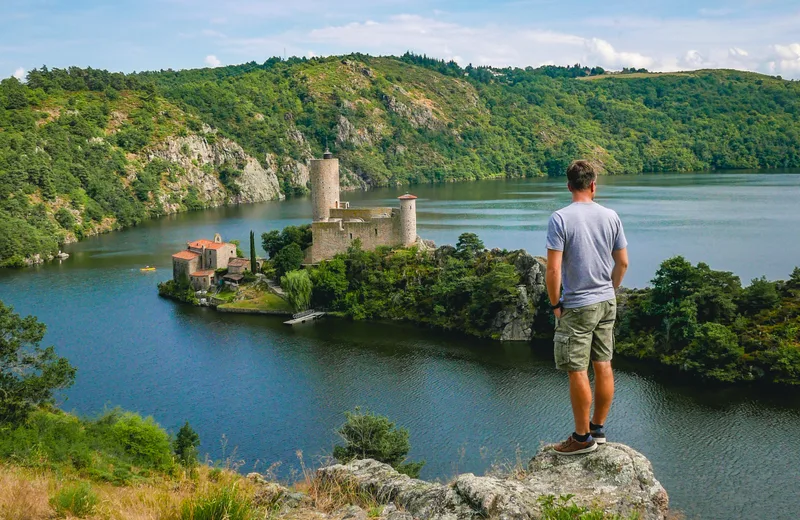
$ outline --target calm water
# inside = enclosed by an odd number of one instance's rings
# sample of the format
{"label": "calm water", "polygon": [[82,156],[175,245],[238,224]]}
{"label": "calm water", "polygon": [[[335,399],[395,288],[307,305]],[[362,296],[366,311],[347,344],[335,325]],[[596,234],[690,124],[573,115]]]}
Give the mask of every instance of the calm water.
{"label": "calm water", "polygon": [[[187,418],[202,436],[202,450],[216,459],[235,450],[246,471],[280,461],[287,476],[300,448],[311,462],[331,451],[343,412],[360,404],[388,416],[411,430],[412,458],[426,458],[424,478],[446,478],[462,471],[483,472],[493,462],[514,459],[517,448],[527,459],[543,441],[558,441],[572,429],[565,377],[553,369],[549,346],[501,345],[406,326],[329,320],[298,328],[283,327],[278,319],[229,315],[177,305],[156,297],[155,283],[170,276],[170,255],[187,241],[221,232],[224,238],[246,240],[250,229],[260,232],[308,221],[309,201],[301,199],[179,215],[72,245],[70,260],[33,269],[0,272],[0,297],[22,314],[35,314],[49,326],[47,340],[80,369],[63,407],[84,414],[97,414],[106,406],[119,406],[152,415],[173,433]],[[800,451],[796,440],[800,418],[800,391],[771,394],[744,388],[731,390],[677,381],[644,368],[618,363],[618,394],[608,422],[611,435],[648,455],[674,506],[693,518],[794,518],[800,509]],[[632,264],[626,285],[645,286],[662,260],[676,254],[734,272],[746,280],[763,275],[783,279],[800,260],[800,174],[642,176],[603,179],[598,200],[618,211],[627,229]],[[498,181],[417,188],[420,234],[439,243],[453,243],[460,232],[478,232],[489,247],[523,248],[542,254],[547,215],[569,199],[560,182],[548,180]],[[392,204],[401,191],[382,190],[344,196],[355,204]],[[160,267],[157,273],[142,274],[137,269],[149,263]]]}

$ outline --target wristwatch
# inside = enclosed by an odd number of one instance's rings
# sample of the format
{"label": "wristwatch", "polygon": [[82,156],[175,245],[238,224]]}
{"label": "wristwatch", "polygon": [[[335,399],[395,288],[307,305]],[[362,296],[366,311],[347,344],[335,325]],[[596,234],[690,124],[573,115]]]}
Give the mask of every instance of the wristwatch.
{"label": "wristwatch", "polygon": [[557,309],[563,309],[563,303],[564,302],[560,301],[555,305],[551,305],[550,307],[551,311],[553,311]]}

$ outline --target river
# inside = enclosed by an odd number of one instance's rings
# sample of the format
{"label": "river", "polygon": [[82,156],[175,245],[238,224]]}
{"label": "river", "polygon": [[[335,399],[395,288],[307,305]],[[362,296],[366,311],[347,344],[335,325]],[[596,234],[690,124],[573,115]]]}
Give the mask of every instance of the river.
{"label": "river", "polygon": [[[530,457],[542,442],[560,441],[571,429],[566,377],[554,370],[549,345],[504,345],[399,324],[355,323],[331,319],[296,328],[284,327],[277,318],[217,314],[158,298],[155,283],[171,275],[170,254],[184,247],[186,241],[219,233],[226,239],[240,238],[246,246],[248,234],[309,221],[310,200],[303,199],[216,209],[173,216],[69,246],[70,259],[26,270],[0,270],[0,298],[23,314],[33,314],[49,326],[46,340],[78,367],[77,384],[64,394],[63,408],[91,416],[116,405],[152,416],[173,433],[188,419],[202,437],[201,451],[214,459],[231,456],[244,462],[241,471],[262,470],[277,461],[285,478],[298,466],[296,449],[312,464],[331,452],[345,411],[360,405],[386,415],[411,430],[412,459],[426,459],[423,478],[444,479],[465,471],[481,473],[494,463]],[[644,366],[618,362],[616,399],[608,423],[609,436],[645,453],[669,493],[672,506],[692,518],[794,518],[800,509],[800,449],[796,448],[800,421],[800,392],[717,387],[676,379]],[[800,175],[731,173],[632,176],[601,179],[598,201],[618,211],[626,228],[632,260],[626,286],[646,286],[661,261],[676,254],[734,272],[747,281],[754,277],[785,278],[800,261]],[[464,231],[477,232],[489,247],[521,248],[542,255],[548,214],[569,201],[562,180],[530,179],[413,187],[418,199],[418,232],[440,244],[453,242]],[[388,189],[343,195],[355,205],[392,204],[402,191]],[[146,263],[160,268],[155,274],[138,272]]]}

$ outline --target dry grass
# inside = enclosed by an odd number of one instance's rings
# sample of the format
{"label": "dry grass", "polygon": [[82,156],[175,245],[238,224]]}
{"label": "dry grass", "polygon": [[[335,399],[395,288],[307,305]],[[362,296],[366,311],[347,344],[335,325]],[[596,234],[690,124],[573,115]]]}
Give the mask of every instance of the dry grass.
{"label": "dry grass", "polygon": [[305,465],[301,450],[297,454],[301,468],[301,479],[292,486],[295,490],[306,494],[310,499],[312,508],[320,512],[331,513],[349,505],[356,505],[368,511],[376,509],[380,506],[374,496],[358,489],[357,485],[350,481],[340,482],[322,481],[316,477],[316,472]]}
{"label": "dry grass", "polygon": [[0,520],[34,520],[50,518],[51,508],[48,502],[49,498],[50,480],[47,476],[37,474],[31,471],[17,469],[0,466],[0,516]]}
{"label": "dry grass", "polygon": [[[147,484],[121,487],[102,483],[92,483],[92,488],[99,498],[99,504],[94,513],[86,518],[90,520],[170,520],[179,518],[182,504],[186,499],[204,495],[214,490],[236,483],[243,494],[250,496],[254,494],[256,484],[231,471],[223,471],[213,480],[209,478],[210,468],[201,465],[195,479],[184,477]],[[40,473],[13,466],[0,466],[0,520],[51,520],[55,514],[49,503],[50,497],[59,489],[72,482],[59,477],[52,472]]]}
{"label": "dry grass", "polygon": [[[107,483],[91,482],[91,488],[98,498],[98,506],[85,520],[179,520],[184,502],[209,496],[220,490],[235,487],[241,497],[255,497],[263,485],[246,478],[230,469],[218,470],[202,464],[192,478],[186,474],[177,477],[160,479],[149,483],[126,486],[117,486]],[[78,482],[74,477],[47,471],[38,471],[11,465],[0,465],[0,520],[51,520],[57,517],[49,500],[60,490]],[[378,516],[382,508],[374,496],[361,490],[352,482],[324,482],[316,478],[316,471],[304,465],[302,453],[298,453],[301,469],[298,480],[291,488],[308,495],[307,506],[283,512],[280,516],[285,520],[321,520],[347,506],[356,505],[369,512],[369,516]],[[275,518],[276,509],[263,507],[257,511],[257,518]]]}

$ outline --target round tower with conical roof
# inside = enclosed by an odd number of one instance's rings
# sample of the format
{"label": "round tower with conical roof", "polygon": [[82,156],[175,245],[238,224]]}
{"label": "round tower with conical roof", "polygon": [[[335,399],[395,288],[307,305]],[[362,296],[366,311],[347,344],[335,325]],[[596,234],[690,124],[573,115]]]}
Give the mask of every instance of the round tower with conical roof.
{"label": "round tower with conical roof", "polygon": [[330,216],[330,209],[338,207],[340,191],[339,182],[339,164],[338,159],[334,158],[331,152],[326,150],[322,159],[313,159],[310,163],[310,174],[312,209],[312,215],[313,221],[328,221]]}

